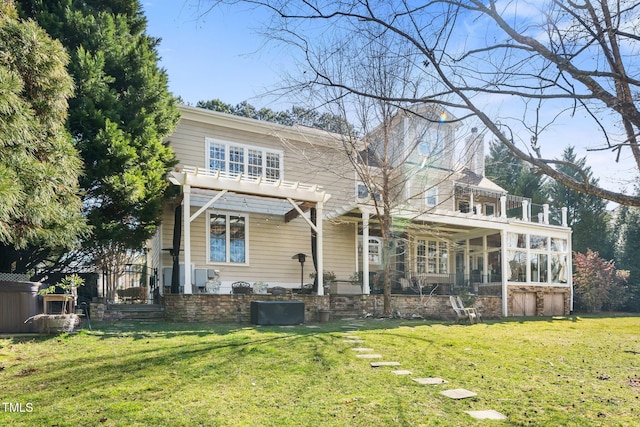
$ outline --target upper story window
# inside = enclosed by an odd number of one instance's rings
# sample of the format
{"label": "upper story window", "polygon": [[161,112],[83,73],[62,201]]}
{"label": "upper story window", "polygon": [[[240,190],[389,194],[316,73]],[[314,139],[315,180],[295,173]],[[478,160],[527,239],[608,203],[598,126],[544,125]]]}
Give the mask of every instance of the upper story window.
{"label": "upper story window", "polygon": [[[370,194],[369,188],[363,183],[359,181],[356,185],[356,195],[357,199],[365,199],[369,198]],[[375,200],[379,201],[381,200],[381,196],[379,191],[374,189],[373,193]]]}
{"label": "upper story window", "polygon": [[283,173],[283,155],[282,151],[263,148],[228,142],[217,140],[210,138],[206,138],[207,154],[206,164],[210,170],[225,172],[233,176],[241,174],[254,178],[262,177],[268,180],[277,180],[282,179]]}
{"label": "upper story window", "polygon": [[438,205],[438,191],[437,187],[432,187],[425,192],[425,202],[426,206],[432,207]]}
{"label": "upper story window", "polygon": [[427,157],[437,157],[442,156],[444,148],[444,134],[445,133],[434,127],[430,127],[424,132],[418,145],[418,151],[420,155]]}

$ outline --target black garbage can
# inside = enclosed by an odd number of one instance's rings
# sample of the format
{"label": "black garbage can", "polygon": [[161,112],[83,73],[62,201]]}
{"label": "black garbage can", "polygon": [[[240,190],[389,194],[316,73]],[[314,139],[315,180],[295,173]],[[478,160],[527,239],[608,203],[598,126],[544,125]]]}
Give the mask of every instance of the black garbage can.
{"label": "black garbage can", "polygon": [[304,323],[304,313],[305,307],[303,301],[252,301],[250,309],[251,311],[251,323],[258,325],[295,325]]}

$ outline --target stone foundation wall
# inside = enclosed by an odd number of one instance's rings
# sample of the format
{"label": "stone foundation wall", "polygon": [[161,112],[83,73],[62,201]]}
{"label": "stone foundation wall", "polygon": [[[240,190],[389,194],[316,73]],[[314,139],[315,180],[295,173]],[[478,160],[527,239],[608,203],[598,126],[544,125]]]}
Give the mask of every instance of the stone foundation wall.
{"label": "stone foundation wall", "polygon": [[[319,320],[318,310],[330,310],[332,317],[360,317],[368,315],[379,316],[384,313],[383,295],[333,295],[329,296],[299,295],[274,296],[270,295],[219,295],[195,294],[193,295],[166,295],[162,302],[165,308],[165,318],[170,321],[189,322],[250,322],[250,305],[252,301],[268,301],[289,300],[302,301],[305,305],[305,322],[315,322]],[[391,309],[394,316],[403,318],[420,317],[429,319],[454,320],[455,316],[450,304],[448,296],[422,296],[398,295],[391,297]],[[479,296],[475,298],[473,306],[479,310],[484,318],[501,318],[501,297]]]}

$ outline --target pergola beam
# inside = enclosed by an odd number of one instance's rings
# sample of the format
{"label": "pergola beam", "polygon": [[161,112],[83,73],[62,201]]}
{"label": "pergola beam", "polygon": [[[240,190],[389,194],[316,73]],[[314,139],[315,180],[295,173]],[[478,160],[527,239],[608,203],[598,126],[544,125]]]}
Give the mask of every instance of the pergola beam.
{"label": "pergola beam", "polygon": [[[217,201],[228,192],[270,198],[287,200],[293,207],[292,211],[287,212],[295,218],[298,214],[308,223],[310,227],[317,235],[316,244],[318,279],[318,295],[324,295],[322,271],[323,267],[323,232],[322,221],[323,203],[331,197],[317,185],[279,180],[275,181],[266,181],[260,177],[256,178],[246,177],[241,174],[235,175],[224,174],[219,171],[213,172],[192,167],[185,167],[180,170],[176,170],[169,173],[168,180],[175,185],[181,186],[183,191],[183,203],[184,255],[185,273],[184,294],[192,294],[191,275],[191,222],[208,209]],[[194,214],[190,216],[191,202],[191,188],[220,191]],[[315,224],[303,214],[306,209],[316,206],[319,221]]]}

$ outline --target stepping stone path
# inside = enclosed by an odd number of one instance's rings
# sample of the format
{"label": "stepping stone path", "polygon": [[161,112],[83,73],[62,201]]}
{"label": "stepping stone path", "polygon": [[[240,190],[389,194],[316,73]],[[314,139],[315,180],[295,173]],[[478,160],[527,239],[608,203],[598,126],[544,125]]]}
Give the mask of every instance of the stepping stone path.
{"label": "stepping stone path", "polygon": [[453,399],[462,399],[477,396],[477,393],[464,389],[450,389],[452,390],[448,390],[441,392],[441,394]]}
{"label": "stepping stone path", "polygon": [[[495,410],[482,410],[478,411],[463,411],[476,419],[506,420],[508,417]],[[442,391],[441,394],[452,399],[463,399],[477,396],[477,393],[461,388]],[[374,350],[373,348],[363,347],[355,347],[351,350],[365,354],[357,354],[356,358],[367,359],[382,358],[381,354],[366,353]],[[438,377],[429,377],[425,378],[412,378],[413,381],[423,385],[433,385],[446,384],[447,381]],[[376,362],[370,362],[370,366],[374,368],[386,366],[400,366],[400,362],[394,361],[380,361]],[[344,343],[353,344],[357,344],[365,342],[360,337],[352,335],[347,335],[343,341]],[[364,324],[357,323],[353,323],[348,325],[342,326],[342,329],[357,329],[364,326]],[[395,370],[391,372],[396,375],[410,375],[413,373],[408,370]],[[342,319],[345,321],[352,321],[356,319]],[[351,331],[345,331],[346,334]]]}
{"label": "stepping stone path", "polygon": [[419,384],[426,385],[434,385],[447,383],[447,381],[441,378],[435,377],[431,378],[412,378],[412,380],[418,382]]}
{"label": "stepping stone path", "polygon": [[493,410],[483,410],[479,411],[464,411],[474,418],[479,419],[503,420],[508,419],[505,415],[497,411]]}
{"label": "stepping stone path", "polygon": [[373,367],[392,366],[400,366],[400,363],[396,361],[391,361],[387,362],[372,362],[369,364]]}

